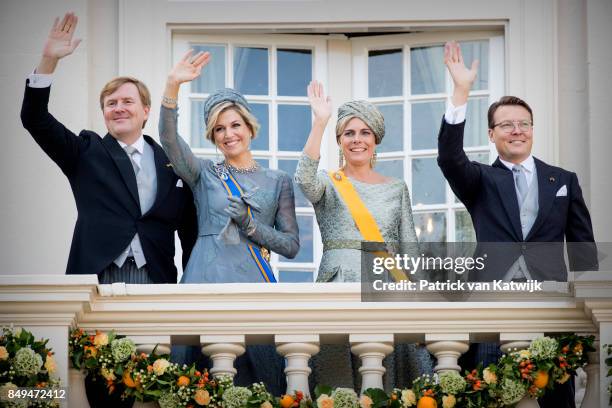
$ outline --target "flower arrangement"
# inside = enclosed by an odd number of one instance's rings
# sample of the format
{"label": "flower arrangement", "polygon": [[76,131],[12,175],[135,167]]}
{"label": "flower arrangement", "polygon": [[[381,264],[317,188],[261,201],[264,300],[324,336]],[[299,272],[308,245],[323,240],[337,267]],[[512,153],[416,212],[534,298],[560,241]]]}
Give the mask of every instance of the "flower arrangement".
{"label": "flower arrangement", "polygon": [[439,375],[424,375],[414,380],[411,388],[393,390],[389,396],[383,390],[373,389],[366,390],[364,394],[369,399],[368,404],[360,404],[361,408],[379,407],[400,408],[426,408],[431,407],[454,408],[497,408],[513,406],[526,396],[538,398],[557,384],[562,384],[575,374],[577,369],[587,364],[586,352],[593,351],[593,336],[585,337],[569,335],[559,338],[543,337],[534,340],[527,350],[512,350],[501,358],[497,364],[492,364],[485,368],[481,366],[471,371],[466,371],[463,376],[455,372],[445,372]]}
{"label": "flower arrangement", "polygon": [[57,365],[54,358],[54,354],[51,349],[47,347],[48,340],[36,340],[33,334],[26,330],[19,328],[8,328],[4,327],[0,336],[0,406],[13,407],[26,407],[30,406],[43,407],[58,407],[59,403],[55,400],[35,400],[19,399],[9,399],[9,390],[15,390],[19,387],[36,388],[59,388],[59,379],[54,375],[57,369]]}
{"label": "flower arrangement", "polygon": [[[587,365],[586,352],[593,351],[593,337],[570,335],[557,338],[543,337],[534,340],[527,350],[512,350],[501,358],[499,362],[484,368],[480,366],[462,375],[456,372],[445,372],[438,375],[424,375],[414,380],[412,387],[405,389],[395,389],[389,394],[380,389],[368,389],[360,397],[352,389],[321,386],[315,387],[315,399],[311,400],[300,391],[276,397],[270,394],[262,383],[255,383],[248,387],[234,386],[231,377],[209,378],[209,373],[196,370],[195,366],[179,365],[171,362],[168,355],[137,353],[133,342],[112,332],[89,334],[80,329],[74,329],[70,336],[70,357],[74,367],[87,369],[104,377],[110,393],[121,383],[125,388],[124,395],[140,401],[157,401],[161,408],[179,407],[184,408],[208,407],[217,408],[427,408],[435,407],[448,408],[497,408],[512,406],[526,396],[539,397],[559,383],[563,383],[575,374],[577,368]],[[25,363],[21,370],[31,369]],[[0,360],[3,355],[0,347]]]}

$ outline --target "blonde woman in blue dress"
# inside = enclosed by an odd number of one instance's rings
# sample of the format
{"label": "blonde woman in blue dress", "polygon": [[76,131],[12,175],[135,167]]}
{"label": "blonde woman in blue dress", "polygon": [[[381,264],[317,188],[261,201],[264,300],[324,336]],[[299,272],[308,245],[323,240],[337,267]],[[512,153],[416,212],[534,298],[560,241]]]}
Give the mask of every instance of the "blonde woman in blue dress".
{"label": "blonde woman in blue dress", "polygon": [[[408,187],[403,180],[385,176],[375,171],[375,149],[382,141],[385,134],[384,117],[374,105],[366,101],[351,101],[339,106],[336,130],[336,139],[343,159],[338,170],[330,172],[318,171],[322,138],[332,111],[331,101],[324,93],[323,87],[318,81],[311,81],[307,92],[314,118],[311,130],[297,167],[294,179],[314,208],[324,247],[317,278],[321,282],[359,282],[361,277],[361,242],[369,239],[372,235],[359,229],[362,220],[355,219],[350,208],[355,202],[347,202],[351,197],[338,190],[339,182],[349,183],[373,219],[378,233],[386,243],[395,244],[400,243],[402,252],[413,255],[417,254],[417,239],[414,226]],[[314,376],[315,383],[349,387],[359,390],[358,360],[351,354],[349,346],[345,345],[324,345],[320,353],[313,358]],[[385,378],[385,388],[410,386],[412,379],[423,373],[433,373],[432,358],[424,347],[413,344],[399,344],[392,355],[385,359],[387,370]]]}
{"label": "blonde woman in blue dress", "polygon": [[[159,129],[161,142],[177,174],[182,176],[192,190],[197,210],[198,226],[198,238],[180,283],[276,282],[265,254],[270,250],[288,258],[294,258],[299,249],[299,235],[295,212],[294,195],[291,179],[285,172],[262,167],[253,159],[249,143],[256,136],[259,126],[246,99],[234,89],[222,89],[211,93],[204,103],[204,115],[207,139],[214,143],[223,155],[223,161],[218,162],[195,156],[185,141],[178,135],[177,124],[178,113],[177,98],[180,85],[196,79],[210,59],[210,54],[201,52],[193,56],[190,50],[171,70],[167,79],[160,115]],[[235,379],[238,384],[244,385],[263,380],[270,390],[277,394],[285,391],[285,379],[282,372],[283,360],[271,345],[249,345],[245,354],[239,357],[236,362],[238,373]]]}

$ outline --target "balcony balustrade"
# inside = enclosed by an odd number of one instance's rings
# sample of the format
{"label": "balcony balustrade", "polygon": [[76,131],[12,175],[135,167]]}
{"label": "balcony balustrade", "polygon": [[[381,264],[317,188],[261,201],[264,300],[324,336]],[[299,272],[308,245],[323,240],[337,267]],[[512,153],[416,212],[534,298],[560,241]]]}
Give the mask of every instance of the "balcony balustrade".
{"label": "balcony balustrade", "polygon": [[[570,283],[545,283],[545,291],[529,294],[490,292],[473,293],[467,301],[456,302],[442,301],[438,295],[430,293],[415,294],[411,302],[362,302],[360,283],[199,284],[129,285],[121,283],[99,286],[96,275],[64,276],[50,275],[0,276],[0,324],[24,327],[38,337],[48,338],[56,356],[59,376],[69,388],[69,407],[88,407],[83,385],[83,374],[69,367],[68,354],[68,334],[71,327],[78,326],[88,331],[114,331],[132,338],[140,351],[149,352],[157,345],[160,353],[169,353],[171,344],[197,344],[212,360],[211,375],[235,374],[234,361],[249,344],[274,344],[279,354],[285,357],[288,392],[298,389],[308,393],[309,359],[326,343],[349,342],[352,352],[361,359],[362,390],[371,387],[382,387],[385,370],[381,362],[397,342],[422,342],[437,359],[436,372],[459,370],[458,359],[472,341],[496,341],[503,350],[527,347],[531,340],[545,333],[571,332],[595,335],[599,345],[612,343],[612,272],[590,272],[580,274]],[[590,408],[607,407],[608,397],[604,349],[600,347],[590,357],[591,364],[585,368],[588,377],[582,407]]]}

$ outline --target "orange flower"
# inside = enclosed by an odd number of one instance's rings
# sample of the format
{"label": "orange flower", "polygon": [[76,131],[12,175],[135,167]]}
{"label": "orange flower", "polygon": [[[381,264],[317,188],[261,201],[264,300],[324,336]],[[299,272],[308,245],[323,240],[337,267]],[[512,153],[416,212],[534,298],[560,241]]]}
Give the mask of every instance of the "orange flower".
{"label": "orange flower", "polygon": [[93,346],[84,346],[84,350],[86,355],[88,355],[88,354],[92,357],[96,357],[97,355],[97,349]]}
{"label": "orange flower", "polygon": [[538,371],[535,378],[533,382],[533,385],[539,389],[542,389],[546,387],[549,381],[549,375],[547,371],[541,370],[539,371]]}
{"label": "orange flower", "polygon": [[180,376],[177,381],[177,386],[181,387],[182,386],[187,386],[190,384],[190,380],[189,377],[182,375],[184,376]]}
{"label": "orange flower", "polygon": [[437,408],[437,403],[435,399],[430,396],[424,396],[419,399],[419,400],[417,404],[417,408]]}
{"label": "orange flower", "polygon": [[147,368],[147,372],[149,373],[153,372],[153,367],[152,365],[148,365]]}
{"label": "orange flower", "polygon": [[139,385],[138,384],[131,376],[131,371],[127,370],[126,369],[123,373],[122,379],[124,384],[129,388],[135,388]]}
{"label": "orange flower", "polygon": [[195,401],[198,405],[203,406],[207,405],[210,403],[210,399],[211,399],[208,391],[203,389],[199,389],[195,391],[194,399]]}
{"label": "orange flower", "polygon": [[574,346],[573,351],[578,354],[582,353],[583,349],[583,347],[582,343],[579,343]]}
{"label": "orange flower", "polygon": [[287,395],[283,395],[280,400],[280,404],[282,408],[291,408],[294,402],[294,400],[291,395],[285,394]]}

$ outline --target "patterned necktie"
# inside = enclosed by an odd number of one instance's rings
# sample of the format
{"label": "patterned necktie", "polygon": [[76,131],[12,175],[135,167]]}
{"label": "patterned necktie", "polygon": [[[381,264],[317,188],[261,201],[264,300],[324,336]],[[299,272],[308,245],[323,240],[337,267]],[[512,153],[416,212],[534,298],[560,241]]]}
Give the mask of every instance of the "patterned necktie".
{"label": "patterned necktie", "polygon": [[513,169],[512,169],[514,177],[515,185],[517,193],[517,197],[519,201],[519,207],[522,206],[528,192],[528,188],[526,176],[522,165],[514,165]]}

